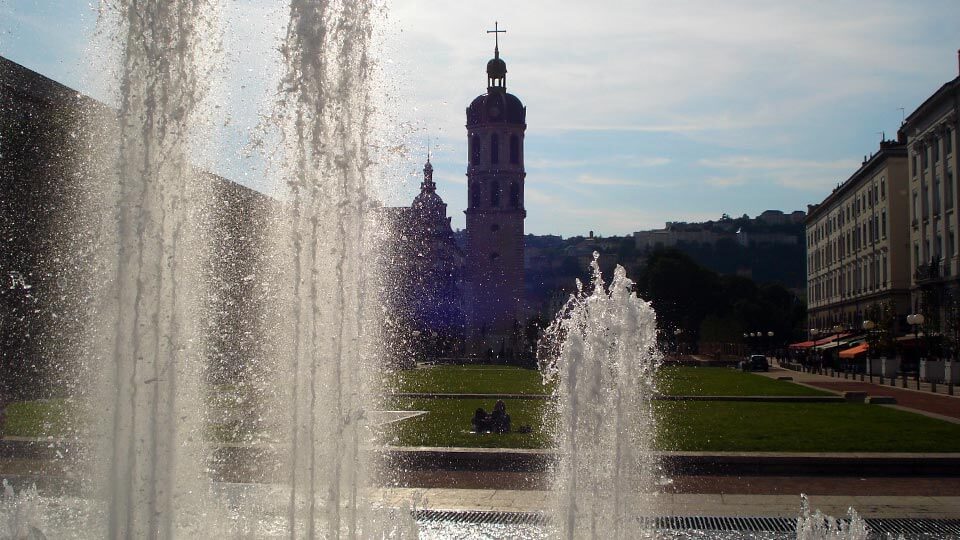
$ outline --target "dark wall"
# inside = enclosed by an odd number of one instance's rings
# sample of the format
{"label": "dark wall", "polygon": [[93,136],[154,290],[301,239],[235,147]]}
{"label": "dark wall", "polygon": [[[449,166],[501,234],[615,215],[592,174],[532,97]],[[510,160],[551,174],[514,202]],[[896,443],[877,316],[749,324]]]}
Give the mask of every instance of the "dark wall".
{"label": "dark wall", "polygon": [[[114,264],[108,255],[116,226],[114,197],[118,182],[113,170],[117,145],[114,110],[0,56],[0,402],[71,394],[85,363],[83,340],[109,338],[96,335],[96,312],[110,309],[110,288],[103,285]],[[263,299],[275,291],[265,285],[275,273],[261,255],[268,251],[269,219],[282,211],[272,198],[212,174],[198,173],[198,181],[207,183],[208,204],[202,207],[203,242],[207,244],[201,264],[208,287],[202,300],[209,373],[215,379],[235,378],[264,355]]]}

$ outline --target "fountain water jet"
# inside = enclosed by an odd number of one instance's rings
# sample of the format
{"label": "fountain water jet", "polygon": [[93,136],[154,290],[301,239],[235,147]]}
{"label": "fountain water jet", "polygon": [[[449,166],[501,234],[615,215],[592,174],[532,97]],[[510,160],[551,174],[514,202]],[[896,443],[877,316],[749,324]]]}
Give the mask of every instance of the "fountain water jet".
{"label": "fountain water jet", "polygon": [[105,537],[170,537],[186,532],[182,515],[202,513],[205,473],[200,394],[201,355],[195,330],[199,325],[200,309],[195,300],[204,293],[195,254],[201,248],[197,219],[204,206],[204,192],[189,161],[200,107],[205,95],[207,76],[202,53],[215,15],[207,2],[199,0],[119,0],[106,5],[118,18],[122,47],[117,122],[119,146],[114,176],[117,180],[114,241],[106,243],[108,257],[116,261],[111,277],[113,305],[101,313],[103,327],[91,329],[92,334],[105,337],[98,355],[103,365],[94,375],[100,383],[100,395],[90,405],[99,408],[93,439],[103,446],[93,454],[101,457],[95,477],[109,501]]}
{"label": "fountain water jet", "polygon": [[638,298],[623,268],[618,265],[608,288],[599,271],[598,254],[593,253],[591,290],[585,291],[582,282],[547,331],[539,347],[539,362],[545,380],[557,380],[554,391],[556,407],[544,424],[552,423],[560,458],[555,474],[554,501],[555,525],[560,536],[567,538],[636,538],[637,515],[653,515],[652,498],[648,492],[659,467],[653,452],[654,423],[651,398],[655,389],[653,375],[662,358],[656,347],[656,318],[650,304]]}

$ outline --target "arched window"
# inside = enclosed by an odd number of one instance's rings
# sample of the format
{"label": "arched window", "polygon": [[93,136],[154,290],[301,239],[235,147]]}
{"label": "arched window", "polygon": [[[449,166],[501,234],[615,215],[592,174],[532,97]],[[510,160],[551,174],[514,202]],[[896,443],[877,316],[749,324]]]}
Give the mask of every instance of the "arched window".
{"label": "arched window", "polygon": [[470,145],[470,163],[474,165],[478,164],[480,159],[480,155],[481,149],[480,140],[479,136],[475,135],[471,137],[469,147]]}
{"label": "arched window", "polygon": [[490,199],[490,203],[492,207],[499,207],[501,195],[499,182],[495,180],[491,184]]}
{"label": "arched window", "polygon": [[479,186],[475,183],[471,184],[469,189],[470,195],[470,208],[478,208],[480,205],[481,197],[480,190]]}
{"label": "arched window", "polygon": [[495,133],[491,135],[491,164],[499,164],[499,135]]}
{"label": "arched window", "polygon": [[519,187],[517,181],[512,181],[510,187],[509,198],[510,206],[515,208],[519,206]]}
{"label": "arched window", "polygon": [[518,135],[515,134],[510,137],[510,164],[519,164],[520,160],[520,141]]}

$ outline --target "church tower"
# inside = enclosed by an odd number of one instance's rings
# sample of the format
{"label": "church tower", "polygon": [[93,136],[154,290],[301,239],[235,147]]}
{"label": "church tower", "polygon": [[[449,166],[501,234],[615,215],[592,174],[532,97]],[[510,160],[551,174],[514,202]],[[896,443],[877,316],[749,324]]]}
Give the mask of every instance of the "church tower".
{"label": "church tower", "polygon": [[[468,352],[475,354],[511,352],[516,345],[515,338],[524,286],[523,272],[524,258],[524,182],[525,178],[524,161],[525,107],[519,99],[506,91],[506,63],[500,57],[497,41],[494,58],[487,63],[488,92],[475,98],[466,110],[468,146],[468,208],[466,212],[467,251],[466,258],[466,291],[468,322]],[[492,33],[505,32],[495,29]]]}

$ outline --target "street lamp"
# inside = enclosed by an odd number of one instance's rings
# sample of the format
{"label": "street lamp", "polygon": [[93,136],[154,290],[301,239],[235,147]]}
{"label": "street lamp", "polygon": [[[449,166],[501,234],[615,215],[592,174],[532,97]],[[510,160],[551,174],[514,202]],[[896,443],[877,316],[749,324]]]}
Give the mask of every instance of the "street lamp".
{"label": "street lamp", "polygon": [[873,330],[877,327],[876,323],[870,320],[864,320],[862,324],[863,329],[867,334],[868,347],[867,356],[867,371],[870,373],[872,381],[872,374],[873,370],[870,364],[876,348],[876,336]]}
{"label": "street lamp", "polygon": [[[907,317],[907,323],[914,327],[915,340],[915,344],[917,347],[918,352],[921,351],[918,337],[919,327],[924,324],[925,319],[923,314],[908,314]],[[924,356],[920,353],[921,359]]]}

